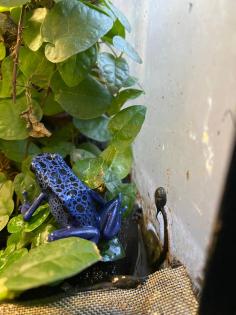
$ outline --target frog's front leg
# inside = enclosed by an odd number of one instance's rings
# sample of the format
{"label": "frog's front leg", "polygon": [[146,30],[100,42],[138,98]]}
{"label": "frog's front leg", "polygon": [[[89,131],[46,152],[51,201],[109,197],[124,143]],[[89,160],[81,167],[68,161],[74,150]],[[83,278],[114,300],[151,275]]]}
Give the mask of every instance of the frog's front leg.
{"label": "frog's front leg", "polygon": [[24,219],[25,221],[29,221],[33,214],[44,200],[47,198],[47,194],[43,192],[42,191],[38,197],[37,197],[29,208],[24,214]]}
{"label": "frog's front leg", "polygon": [[21,206],[20,205],[19,209],[21,213],[22,214],[24,215],[30,207],[32,205],[29,202],[28,198],[28,194],[27,191],[23,191],[22,193],[23,197],[23,202]]}
{"label": "frog's front leg", "polygon": [[100,234],[99,230],[95,227],[90,226],[86,227],[74,227],[68,226],[67,228],[63,228],[58,230],[56,230],[49,234],[48,239],[48,241],[52,241],[57,240],[62,238],[73,237],[78,237],[89,240],[97,244],[99,240],[100,236]]}
{"label": "frog's front leg", "polygon": [[120,195],[116,198],[106,203],[103,208],[100,215],[100,226],[102,233],[103,237],[108,240],[113,238],[120,231],[121,225],[122,214],[121,203],[122,201],[121,194],[118,194]]}

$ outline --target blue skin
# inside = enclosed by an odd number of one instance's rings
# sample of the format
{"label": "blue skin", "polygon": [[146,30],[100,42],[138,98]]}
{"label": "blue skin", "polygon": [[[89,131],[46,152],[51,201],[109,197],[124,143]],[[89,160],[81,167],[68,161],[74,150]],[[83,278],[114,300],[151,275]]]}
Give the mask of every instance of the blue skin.
{"label": "blue skin", "polygon": [[42,202],[48,201],[53,216],[61,228],[49,234],[48,240],[51,241],[72,236],[79,237],[98,243],[100,237],[106,240],[110,240],[120,231],[122,214],[121,203],[121,195],[106,203],[99,194],[89,188],[81,181],[78,178],[67,165],[61,156],[57,154],[44,153],[36,156],[32,161],[31,168],[35,174],[42,191],[40,195],[35,199],[31,206],[26,201],[25,195],[25,202],[21,208],[22,213],[25,221],[29,221],[33,214]]}

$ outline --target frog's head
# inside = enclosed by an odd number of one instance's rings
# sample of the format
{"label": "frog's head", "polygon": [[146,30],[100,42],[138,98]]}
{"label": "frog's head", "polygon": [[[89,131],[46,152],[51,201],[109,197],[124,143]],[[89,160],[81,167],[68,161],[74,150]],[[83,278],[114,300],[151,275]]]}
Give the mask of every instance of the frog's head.
{"label": "frog's head", "polygon": [[47,185],[48,179],[53,170],[58,167],[58,163],[59,165],[62,159],[63,162],[63,160],[61,156],[57,154],[47,153],[42,153],[33,158],[32,162],[31,163],[31,169],[35,174],[38,181],[42,189],[43,188],[47,188]]}

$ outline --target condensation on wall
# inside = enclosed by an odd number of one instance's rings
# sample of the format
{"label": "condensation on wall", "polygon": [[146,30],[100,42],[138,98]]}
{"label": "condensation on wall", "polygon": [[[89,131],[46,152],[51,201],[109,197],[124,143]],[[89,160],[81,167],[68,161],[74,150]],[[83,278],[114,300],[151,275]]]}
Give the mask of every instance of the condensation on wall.
{"label": "condensation on wall", "polygon": [[216,0],[212,1],[198,0],[187,1],[183,0],[117,0],[113,2],[128,16],[132,26],[132,34],[128,36],[143,59],[143,65],[137,65],[131,62],[131,69],[140,80],[146,95],[132,104],[146,104],[148,109],[146,121],[134,147],[135,165],[134,171],[137,184],[147,210],[155,211],[153,196],[156,187],[163,186],[167,189],[171,239],[171,254],[179,259],[187,268],[194,281],[201,277],[214,220],[219,205],[230,155],[233,137],[235,135],[236,113],[236,2],[231,0]]}

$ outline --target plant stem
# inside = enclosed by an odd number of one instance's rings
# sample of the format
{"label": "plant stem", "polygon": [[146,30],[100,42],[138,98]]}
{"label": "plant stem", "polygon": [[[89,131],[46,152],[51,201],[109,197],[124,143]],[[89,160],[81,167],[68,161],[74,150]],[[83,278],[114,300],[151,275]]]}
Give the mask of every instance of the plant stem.
{"label": "plant stem", "polygon": [[17,35],[16,45],[14,50],[14,54],[13,73],[13,81],[12,79],[13,91],[12,96],[14,104],[16,101],[16,89],[17,71],[18,61],[19,57],[19,53],[22,37],[21,37],[23,26],[23,22],[25,9],[25,5],[23,5],[21,11],[19,20],[18,24]]}

